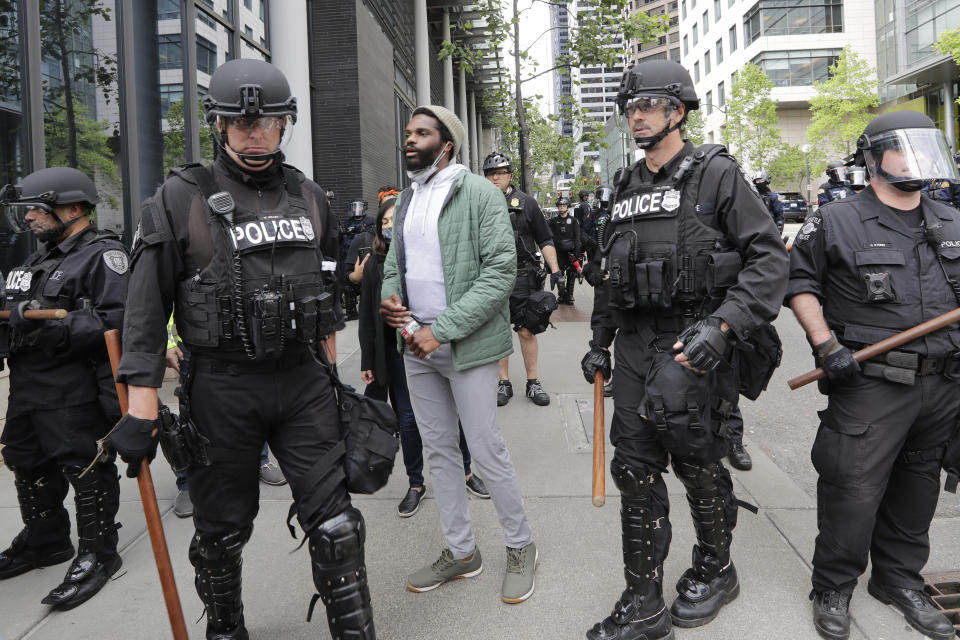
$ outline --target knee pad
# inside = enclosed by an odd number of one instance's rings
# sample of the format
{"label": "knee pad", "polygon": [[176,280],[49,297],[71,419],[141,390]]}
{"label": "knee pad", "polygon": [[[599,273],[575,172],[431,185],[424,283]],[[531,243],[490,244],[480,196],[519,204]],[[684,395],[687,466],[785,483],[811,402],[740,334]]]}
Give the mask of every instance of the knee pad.
{"label": "knee pad", "polygon": [[317,525],[309,534],[309,547],[311,556],[315,562],[324,565],[339,565],[350,562],[362,557],[365,538],[365,524],[361,513],[355,507],[349,507],[341,513]]}
{"label": "knee pad", "polygon": [[675,473],[690,494],[703,495],[703,494],[716,495],[717,491],[725,485],[732,486],[728,472],[720,462],[704,462],[674,458],[672,462]]}
{"label": "knee pad", "polygon": [[220,534],[216,533],[196,533],[191,543],[189,553],[190,560],[194,567],[202,566],[210,568],[229,566],[239,561],[243,548],[252,534],[252,526],[239,530],[235,530]]}
{"label": "knee pad", "polygon": [[645,498],[650,495],[650,485],[656,483],[660,477],[660,471],[645,465],[630,467],[615,458],[611,462],[611,473],[615,484],[623,496]]}

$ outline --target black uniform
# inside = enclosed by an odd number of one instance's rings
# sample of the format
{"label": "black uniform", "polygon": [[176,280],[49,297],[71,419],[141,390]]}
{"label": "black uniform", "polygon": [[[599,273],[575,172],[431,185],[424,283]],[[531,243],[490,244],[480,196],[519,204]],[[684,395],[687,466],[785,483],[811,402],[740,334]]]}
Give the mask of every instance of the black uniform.
{"label": "black uniform", "polygon": [[343,307],[346,313],[347,319],[353,319],[357,317],[357,308],[360,292],[360,285],[352,283],[348,278],[348,274],[352,273],[360,248],[372,248],[373,230],[376,221],[368,215],[360,218],[351,216],[348,220],[341,221],[342,229],[339,258],[341,262],[341,279],[343,294]]}
{"label": "black uniform", "polygon": [[[243,625],[240,597],[240,557],[258,510],[258,468],[261,448],[268,442],[292,490],[295,512],[310,542],[315,584],[326,606],[332,633],[372,639],[373,624],[363,559],[364,524],[360,512],[351,506],[339,457],[333,456],[341,438],[336,400],[330,378],[312,355],[317,339],[343,327],[336,291],[337,221],[321,188],[288,166],[270,168],[257,174],[244,172],[224,153],[212,166],[178,169],[143,207],[139,237],[135,246],[123,354],[118,379],[132,385],[159,387],[164,374],[165,322],[172,308],[179,335],[192,354],[187,385],[188,407],[181,397],[181,420],[186,409],[200,434],[208,439],[209,466],[192,465],[187,473],[196,529],[189,555],[197,573],[197,590],[207,609],[209,638]],[[209,193],[226,190],[237,204],[231,215],[215,215],[206,203]]]}
{"label": "black uniform", "polygon": [[511,186],[505,195],[514,232],[517,251],[517,277],[514,289],[509,297],[510,317],[516,331],[522,328],[527,328],[537,334],[531,314],[526,313],[531,295],[543,289],[545,276],[540,264],[540,247],[555,245],[550,229],[535,199]]}
{"label": "black uniform", "polygon": [[580,260],[582,245],[580,224],[572,214],[557,216],[550,221],[549,225],[557,255],[559,270],[564,273],[566,280],[565,291],[560,292],[561,301],[573,304],[573,293],[575,281],[579,274],[574,264]]}
{"label": "black uniform", "polygon": [[686,602],[698,602],[705,594],[696,592],[698,583],[709,583],[721,573],[732,576],[731,589],[737,585],[728,550],[738,513],[730,476],[720,460],[727,453],[726,422],[739,397],[730,363],[705,374],[695,374],[674,361],[672,346],[682,330],[708,314],[726,321],[738,340],[747,340],[758,326],[774,319],[784,288],[788,263],[783,243],[755,191],[747,184],[734,160],[715,145],[705,145],[697,153],[688,141],[677,155],[653,175],[642,160],[631,167],[619,183],[606,236],[612,246],[604,264],[609,275],[603,287],[597,287],[592,324],[595,346],[608,347],[616,336],[615,358],[617,365],[613,381],[614,411],[610,437],[616,448],[610,470],[622,496],[623,544],[628,591],[649,603],[661,602],[662,567],[671,539],[667,490],[661,476],[669,462],[686,489],[697,536],[693,564],[676,587]]}
{"label": "black uniform", "polygon": [[[895,354],[863,363],[861,372],[847,382],[831,381],[827,387],[829,399],[811,454],[818,473],[818,534],[813,561],[813,585],[817,591],[852,592],[870,557],[874,581],[892,588],[924,589],[920,572],[929,554],[928,529],[937,504],[943,448],[960,415],[960,367],[956,358],[960,344],[960,327],[954,324],[900,347]],[[956,308],[959,301],[946,276],[960,282],[960,216],[950,206],[922,197],[919,209],[899,212],[881,203],[870,186],[855,198],[826,206],[806,221],[793,245],[786,303],[796,294],[809,293],[820,299],[825,319],[842,344],[854,351]]]}
{"label": "black uniform", "polygon": [[[71,483],[76,494],[79,553],[59,594],[52,592],[47,604],[66,604],[75,594],[68,593],[69,582],[80,582],[95,567],[83,558],[88,554],[112,573],[120,567],[115,519],[119,504],[118,477],[113,455],[92,467],[81,479],[80,473],[98,453],[96,441],[107,433],[120,414],[103,336],[105,330],[121,328],[128,280],[128,255],[117,237],[90,226],[60,243],[52,242],[42,245],[23,266],[13,269],[6,278],[5,310],[15,309],[22,301],[36,300],[43,309],[65,308],[69,313],[64,320],[38,321],[34,330],[24,333],[3,323],[3,341],[10,370],[10,394],[1,442],[4,461],[13,471],[25,527],[18,537],[20,543],[40,557],[65,552],[59,563],[73,556],[68,515],[62,504]],[[0,553],[0,579],[12,567]]]}
{"label": "black uniform", "polygon": [[821,184],[818,190],[818,207],[831,202],[847,198],[857,194],[851,188],[844,183],[837,183],[832,180],[829,180]]}
{"label": "black uniform", "polygon": [[573,208],[573,214],[578,223],[582,226],[593,211],[589,203],[585,201],[579,201]]}
{"label": "black uniform", "polygon": [[945,203],[955,208],[960,209],[960,184],[954,181],[948,180],[934,180],[923,190],[929,191],[931,196],[937,200]]}

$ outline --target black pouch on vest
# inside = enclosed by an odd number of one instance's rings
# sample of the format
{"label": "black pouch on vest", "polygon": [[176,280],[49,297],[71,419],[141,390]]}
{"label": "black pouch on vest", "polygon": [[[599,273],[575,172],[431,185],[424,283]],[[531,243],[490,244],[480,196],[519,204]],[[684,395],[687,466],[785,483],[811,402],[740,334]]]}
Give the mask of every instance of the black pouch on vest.
{"label": "black pouch on vest", "polygon": [[670,270],[670,261],[663,259],[652,259],[636,265],[636,302],[638,308],[669,308],[672,302],[673,294],[672,290],[673,280]]}
{"label": "black pouch on vest", "polygon": [[544,332],[550,325],[550,317],[553,311],[558,308],[556,296],[552,293],[545,291],[534,291],[529,296],[526,304],[524,308],[524,314],[522,326],[535,335]]}
{"label": "black pouch on vest", "polygon": [[738,252],[732,252],[715,253],[708,255],[704,278],[705,282],[706,294],[711,296],[723,293],[729,288],[737,283],[738,277],[743,268],[742,260]]}
{"label": "black pouch on vest", "polygon": [[393,469],[395,457],[399,447],[399,429],[394,411],[387,403],[358,394],[352,387],[337,383],[337,390],[339,415],[346,448],[343,464],[348,492],[372,495],[386,484]]}
{"label": "black pouch on vest", "polygon": [[635,280],[636,276],[633,255],[633,247],[629,237],[621,236],[614,241],[607,260],[607,269],[609,276],[607,283],[609,294],[609,304],[612,308],[623,309],[634,309],[637,305]]}
{"label": "black pouch on vest", "polygon": [[763,324],[752,331],[748,341],[736,343],[736,347],[739,387],[740,394],[751,400],[756,400],[766,388],[774,372],[781,362],[783,352],[781,340],[775,327],[770,324]]}

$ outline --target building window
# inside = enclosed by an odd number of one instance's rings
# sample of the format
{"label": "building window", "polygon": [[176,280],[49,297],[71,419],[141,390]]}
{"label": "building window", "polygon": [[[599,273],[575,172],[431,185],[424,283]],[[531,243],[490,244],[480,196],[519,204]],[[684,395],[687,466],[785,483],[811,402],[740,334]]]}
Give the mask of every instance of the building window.
{"label": "building window", "polygon": [[714,16],[715,22],[720,20],[721,16],[721,0],[714,0]]}
{"label": "building window", "polygon": [[747,45],[762,36],[831,33],[842,32],[842,0],[760,0],[744,15],[744,38]]}
{"label": "building window", "polygon": [[687,9],[686,0],[682,0],[681,5],[682,18],[685,19],[687,18]]}
{"label": "building window", "polygon": [[183,65],[180,34],[158,35],[159,67],[161,70],[168,69],[181,69]]}
{"label": "building window", "polygon": [[718,65],[722,63],[724,58],[723,55],[723,50],[722,39],[716,41],[716,57]]}
{"label": "building window", "polygon": [[688,36],[684,35],[683,38],[683,51],[685,56],[689,55]]}
{"label": "building window", "polygon": [[207,12],[197,8],[196,14],[197,20],[206,25],[212,29],[216,30],[218,25],[215,19],[209,14]]}
{"label": "building window", "polygon": [[711,71],[711,56],[709,51],[706,51],[704,57],[704,73],[708,75]]}
{"label": "building window", "polygon": [[737,36],[736,25],[732,25],[729,30],[729,50],[732,52],[737,50],[738,43],[737,42]]}
{"label": "building window", "polygon": [[157,5],[158,11],[158,20],[165,20],[180,19],[180,0],[159,0]]}
{"label": "building window", "polygon": [[710,115],[712,113],[713,103],[713,97],[712,91],[707,91],[705,104],[706,110],[706,115]]}
{"label": "building window", "polygon": [[937,54],[931,47],[940,34],[949,29],[960,26],[960,9],[955,2],[913,2],[907,4],[905,24],[906,56],[906,65],[910,66],[921,60]]}
{"label": "building window", "polygon": [[201,36],[198,35],[196,44],[197,62],[197,70],[211,75],[217,66],[217,46]]}
{"label": "building window", "polygon": [[165,118],[170,108],[170,106],[183,100],[183,85],[179,83],[175,84],[161,84],[159,88],[160,104],[161,118]]}
{"label": "building window", "polygon": [[681,58],[680,55],[680,48],[674,48],[669,50],[669,59],[673,61],[679,62]]}
{"label": "building window", "polygon": [[695,23],[692,27],[692,35],[693,45],[696,46],[698,42],[698,28],[696,24]]}
{"label": "building window", "polygon": [[698,61],[694,63],[694,78],[695,82],[699,82],[700,80],[700,65],[699,61]]}
{"label": "building window", "polygon": [[709,29],[709,18],[708,11],[704,11],[702,15],[703,33],[705,36]]}
{"label": "building window", "polygon": [[244,35],[248,38],[252,40],[254,36],[252,28],[248,25],[244,25]]}
{"label": "building window", "polygon": [[825,80],[829,78],[829,67],[835,63],[841,52],[839,49],[819,50],[767,51],[755,57],[751,62],[759,66],[766,74],[776,87],[801,86],[809,86],[816,82]]}
{"label": "building window", "polygon": [[246,9],[251,10],[252,10],[252,0],[244,0],[244,5]]}
{"label": "building window", "polygon": [[723,81],[718,83],[717,92],[717,105],[721,108],[725,106],[725,86]]}

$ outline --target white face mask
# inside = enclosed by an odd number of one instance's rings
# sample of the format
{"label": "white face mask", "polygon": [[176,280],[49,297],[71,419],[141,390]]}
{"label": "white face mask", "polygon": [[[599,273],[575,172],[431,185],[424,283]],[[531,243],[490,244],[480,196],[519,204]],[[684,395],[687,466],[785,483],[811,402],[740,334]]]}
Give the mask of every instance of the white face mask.
{"label": "white face mask", "polygon": [[437,165],[447,153],[446,145],[442,151],[437,157],[430,166],[415,170],[407,170],[406,173],[407,177],[412,181],[421,185],[425,184],[438,170]]}

